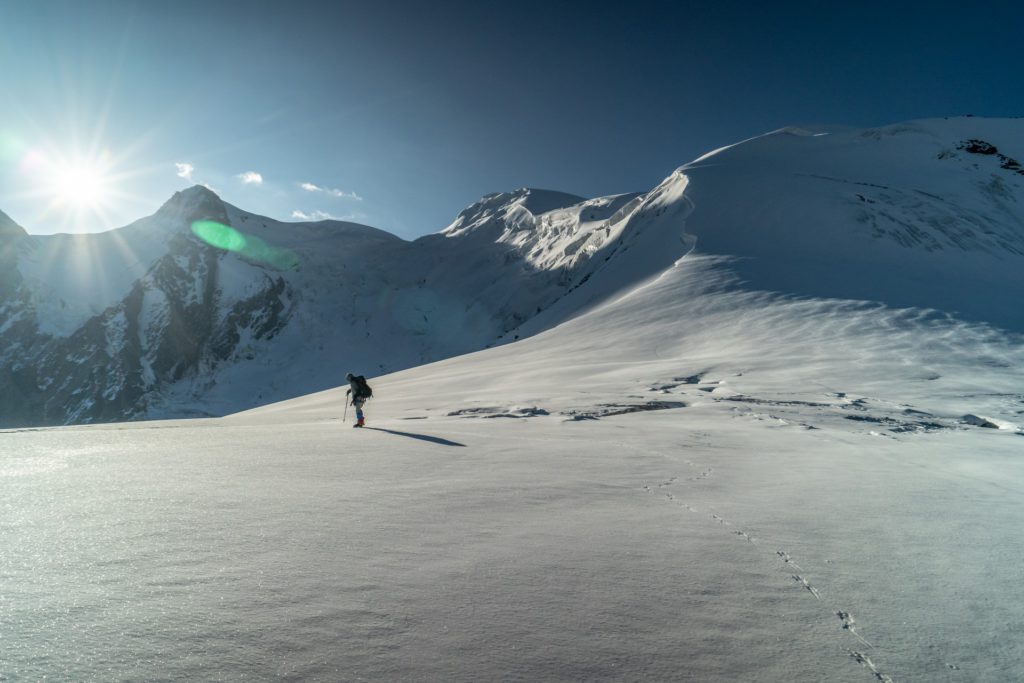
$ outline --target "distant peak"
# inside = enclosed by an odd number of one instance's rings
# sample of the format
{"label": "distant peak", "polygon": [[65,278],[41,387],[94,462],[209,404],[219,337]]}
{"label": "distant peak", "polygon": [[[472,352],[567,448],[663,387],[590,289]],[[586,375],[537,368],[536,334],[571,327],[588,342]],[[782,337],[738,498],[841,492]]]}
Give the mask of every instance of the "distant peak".
{"label": "distant peak", "polygon": [[184,190],[179,191],[174,194],[168,203],[189,203],[193,204],[197,203],[213,201],[220,201],[220,197],[216,193],[206,186],[196,184]]}
{"label": "distant peak", "polygon": [[577,205],[587,200],[584,198],[562,192],[523,187],[512,191],[488,194],[462,211],[453,223],[443,230],[441,234],[450,237],[472,233],[489,239],[494,236],[487,231],[481,231],[482,226],[489,226],[499,232],[510,222],[519,223],[523,220],[534,221],[535,217],[548,212]]}
{"label": "distant peak", "polygon": [[158,210],[157,215],[169,218],[182,220],[188,222],[204,219],[210,219],[227,222],[225,205],[218,195],[207,187],[200,185],[195,185],[189,188],[177,192]]}

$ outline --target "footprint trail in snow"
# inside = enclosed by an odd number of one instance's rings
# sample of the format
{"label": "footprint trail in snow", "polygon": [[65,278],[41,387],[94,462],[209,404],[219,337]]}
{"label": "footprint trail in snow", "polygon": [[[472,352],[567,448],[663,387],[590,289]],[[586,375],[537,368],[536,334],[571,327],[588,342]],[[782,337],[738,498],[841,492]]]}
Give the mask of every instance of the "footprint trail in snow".
{"label": "footprint trail in snow", "polygon": [[[789,553],[781,549],[775,551],[775,556],[787,569],[796,570],[789,576],[819,602],[825,602],[821,592],[806,577],[802,568],[795,561]],[[680,480],[680,476],[673,476],[652,487],[645,482],[641,487],[648,493],[654,493],[656,489],[661,491],[666,499],[692,513],[699,513],[698,508],[681,500],[669,489],[675,486]],[[833,609],[833,613],[839,618],[841,629],[855,638],[865,646],[871,648],[876,647],[857,631],[856,620],[850,612],[840,609]],[[865,654],[857,650],[848,650],[852,659],[863,666],[875,679],[884,683],[896,683],[890,676],[880,671],[875,663]],[[686,461],[689,466],[702,469],[701,473],[683,480],[687,483],[698,482],[711,476],[713,468],[705,466],[700,466],[692,462]],[[741,528],[734,528],[732,533],[753,545],[760,545],[752,534]],[[704,513],[708,519],[726,527],[735,527],[732,522],[713,512]],[[952,665],[946,667],[953,669]]]}

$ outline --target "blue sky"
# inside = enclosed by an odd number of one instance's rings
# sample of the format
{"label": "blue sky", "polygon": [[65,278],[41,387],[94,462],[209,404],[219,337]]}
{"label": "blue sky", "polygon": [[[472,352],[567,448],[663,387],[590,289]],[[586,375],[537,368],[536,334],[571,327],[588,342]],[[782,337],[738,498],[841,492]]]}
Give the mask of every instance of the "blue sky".
{"label": "blue sky", "polygon": [[1023,2],[824,3],[670,2],[662,3],[294,2],[3,2],[0,11],[0,208],[32,233],[108,230],[152,213],[175,191],[196,183],[207,184],[234,205],[281,220],[328,216],[362,222],[411,238],[444,228],[463,207],[487,193],[531,186],[593,196],[648,189],[677,167],[706,151],[786,125],[824,123],[870,126],[916,118],[965,114],[1024,116],[1019,30],[1024,24]]}

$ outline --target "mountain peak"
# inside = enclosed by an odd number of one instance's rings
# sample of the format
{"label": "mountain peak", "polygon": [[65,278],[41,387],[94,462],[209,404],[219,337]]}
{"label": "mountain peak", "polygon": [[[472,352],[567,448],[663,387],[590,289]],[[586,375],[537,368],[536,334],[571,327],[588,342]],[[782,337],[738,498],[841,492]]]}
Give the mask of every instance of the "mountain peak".
{"label": "mountain peak", "polygon": [[479,231],[479,227],[483,224],[504,226],[515,214],[524,214],[531,218],[552,211],[576,205],[586,201],[585,198],[562,192],[523,187],[513,191],[488,194],[462,211],[453,223],[440,233],[449,237]]}
{"label": "mountain peak", "polygon": [[212,190],[206,186],[197,184],[183,190],[177,191],[165,205],[172,204],[172,203],[181,205],[185,204],[192,205],[200,204],[206,202],[221,202],[220,197]]}
{"label": "mountain peak", "polygon": [[227,223],[227,213],[224,203],[218,195],[207,187],[200,185],[195,185],[189,188],[177,192],[158,210],[157,215],[163,218],[184,221],[190,223],[197,220],[209,219]]}

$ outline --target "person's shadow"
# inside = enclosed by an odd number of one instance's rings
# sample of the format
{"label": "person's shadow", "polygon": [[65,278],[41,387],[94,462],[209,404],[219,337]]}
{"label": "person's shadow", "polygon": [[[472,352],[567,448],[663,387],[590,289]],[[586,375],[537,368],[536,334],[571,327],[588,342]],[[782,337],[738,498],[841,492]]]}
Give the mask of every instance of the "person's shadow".
{"label": "person's shadow", "polygon": [[375,427],[365,427],[365,429],[384,432],[387,433],[427,441],[441,445],[461,447],[465,447],[465,444],[438,437],[428,435],[405,432]]}

